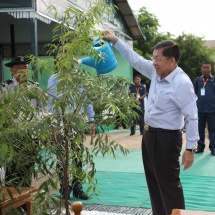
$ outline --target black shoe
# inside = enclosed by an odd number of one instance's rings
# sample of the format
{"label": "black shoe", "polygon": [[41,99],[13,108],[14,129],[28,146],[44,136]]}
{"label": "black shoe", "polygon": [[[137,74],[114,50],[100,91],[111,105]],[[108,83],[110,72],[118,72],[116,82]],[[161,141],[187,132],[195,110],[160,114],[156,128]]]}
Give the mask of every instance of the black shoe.
{"label": "black shoe", "polygon": [[83,200],[88,200],[89,199],[89,195],[82,190],[79,191],[77,192],[78,191],[74,192],[73,193],[73,197],[82,199]]}
{"label": "black shoe", "polygon": [[135,134],[135,133],[131,133],[130,136],[136,135]]}
{"label": "black shoe", "polygon": [[197,149],[195,153],[196,154],[205,152],[204,151],[204,149]]}
{"label": "black shoe", "polygon": [[211,155],[215,156],[215,151],[211,151]]}

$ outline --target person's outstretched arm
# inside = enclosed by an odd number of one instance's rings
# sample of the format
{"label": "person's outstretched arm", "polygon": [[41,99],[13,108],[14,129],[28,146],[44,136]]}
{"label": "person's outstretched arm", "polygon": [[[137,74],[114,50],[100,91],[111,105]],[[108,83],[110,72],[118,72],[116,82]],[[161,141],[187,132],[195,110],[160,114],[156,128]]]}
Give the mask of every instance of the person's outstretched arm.
{"label": "person's outstretched arm", "polygon": [[145,76],[150,79],[153,77],[151,76],[156,74],[155,71],[153,64],[151,60],[147,60],[145,59],[134,51],[132,48],[132,47],[125,43],[120,39],[108,30],[103,31],[103,35],[102,39],[104,40],[108,40],[113,44],[114,48],[118,50],[119,52],[132,67]]}

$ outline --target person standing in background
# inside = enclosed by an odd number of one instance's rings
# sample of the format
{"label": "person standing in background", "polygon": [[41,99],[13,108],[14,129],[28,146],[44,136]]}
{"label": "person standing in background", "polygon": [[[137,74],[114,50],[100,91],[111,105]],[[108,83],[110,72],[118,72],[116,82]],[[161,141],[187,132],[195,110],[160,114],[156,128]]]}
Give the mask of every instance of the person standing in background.
{"label": "person standing in background", "polygon": [[[14,149],[16,153],[13,159],[10,164],[10,168],[6,168],[5,182],[6,186],[11,186],[18,187],[16,186],[25,187],[31,187],[32,175],[34,168],[35,161],[36,155],[35,150],[37,143],[38,145],[38,140],[33,139],[29,136],[28,140],[25,138],[18,136],[13,145]],[[39,84],[28,79],[27,80],[28,67],[28,63],[27,59],[23,56],[18,56],[10,60],[12,61],[7,63],[6,62],[5,66],[9,67],[12,75],[12,79],[7,80],[1,84],[3,92],[14,91],[16,87],[26,84],[26,88],[30,91],[31,87],[38,87]],[[37,108],[41,108],[41,104],[35,99],[31,99],[29,102],[29,105],[33,105]],[[20,157],[19,153],[25,153],[25,157]],[[30,147],[26,148],[26,140],[28,143]],[[21,110],[17,110],[17,114],[18,112]],[[31,156],[31,162],[29,159]]]}
{"label": "person standing in background", "polygon": [[[14,137],[14,141],[10,143],[13,147],[14,153],[13,157],[11,161],[5,162],[6,164],[5,178],[4,179],[5,186],[12,187],[29,187],[31,186],[34,169],[37,155],[37,150],[38,140],[34,138],[30,134],[25,136],[21,133],[17,133],[13,132]],[[10,91],[18,92],[22,85],[25,87],[26,91],[31,91],[31,89],[35,88],[39,90],[38,83],[28,79],[28,69],[29,71],[28,62],[29,60],[22,56],[18,56],[11,59],[12,60],[4,65],[9,67],[12,75],[12,79],[6,80],[1,84],[2,90],[5,94]],[[41,109],[42,105],[37,100],[32,98],[33,99],[26,100],[27,104],[34,106],[35,109]],[[27,205],[25,204],[17,208],[22,214],[26,214],[27,209]],[[22,112],[17,105],[17,120]],[[12,123],[16,123],[16,117],[10,122]]]}
{"label": "person standing in background", "polygon": [[146,90],[144,85],[142,84],[141,83],[141,79],[140,75],[135,75],[133,80],[133,84],[132,84],[129,86],[130,96],[134,95],[136,99],[136,103],[139,107],[140,105],[140,109],[134,108],[136,109],[134,109],[138,116],[137,120],[135,119],[132,119],[132,125],[130,129],[131,131],[130,136],[135,135],[136,125],[136,121],[139,121],[138,122],[140,130],[140,134],[143,135],[144,125],[144,99],[146,95]]}
{"label": "person standing in background", "polygon": [[[48,81],[48,95],[49,93],[48,110],[49,114],[55,114],[55,111],[52,106],[52,99],[55,98],[55,99],[59,97],[57,90],[58,85],[59,81],[59,75],[58,73],[51,76]],[[83,186],[82,182],[79,178],[75,177],[74,178],[71,183],[68,187],[68,199],[70,199],[70,195],[72,191],[73,193],[73,197],[78,198],[85,200],[89,200],[89,195],[83,190]],[[87,112],[88,120],[90,124],[90,134],[91,136],[95,136],[95,130],[93,120],[94,122],[94,117],[95,113],[91,104],[88,104],[86,108]],[[60,190],[59,190],[62,196],[62,198],[65,198],[65,188],[63,187],[64,173],[62,166],[60,163],[65,161],[60,161],[60,157],[58,160],[57,165],[59,169],[59,179],[61,183],[60,184]],[[75,165],[77,168],[82,169],[82,160],[76,159],[74,159]],[[70,130],[71,134],[73,131],[74,135],[74,136],[81,132],[81,129],[77,127],[77,130]],[[85,147],[83,145],[83,139],[82,142],[78,148],[78,150],[81,150],[81,147]],[[79,91],[80,94],[83,90],[81,87]],[[71,150],[74,150],[72,146],[73,145],[71,142]],[[83,111],[78,114],[83,115]],[[75,110],[71,110],[72,113]],[[64,145],[63,141],[61,145]]]}
{"label": "person standing in background", "polygon": [[198,77],[194,80],[194,87],[196,94],[198,98],[197,102],[198,112],[198,119],[199,117],[198,126],[200,138],[198,142],[198,147],[196,152],[194,153],[203,153],[205,148],[205,134],[206,124],[207,124],[209,136],[210,144],[209,143],[209,148],[211,152],[211,155],[215,156],[215,78],[211,73],[212,68],[211,67],[211,63],[206,61],[202,63],[201,72],[202,70],[202,76]]}

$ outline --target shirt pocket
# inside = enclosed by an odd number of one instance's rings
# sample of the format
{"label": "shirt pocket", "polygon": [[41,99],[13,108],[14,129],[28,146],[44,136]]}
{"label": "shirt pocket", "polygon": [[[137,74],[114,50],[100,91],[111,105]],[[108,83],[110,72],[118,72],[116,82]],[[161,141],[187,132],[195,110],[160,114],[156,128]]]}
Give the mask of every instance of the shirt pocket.
{"label": "shirt pocket", "polygon": [[156,109],[162,111],[166,111],[164,112],[170,111],[174,109],[175,109],[175,105],[168,94],[164,95],[159,95],[155,98],[154,103]]}

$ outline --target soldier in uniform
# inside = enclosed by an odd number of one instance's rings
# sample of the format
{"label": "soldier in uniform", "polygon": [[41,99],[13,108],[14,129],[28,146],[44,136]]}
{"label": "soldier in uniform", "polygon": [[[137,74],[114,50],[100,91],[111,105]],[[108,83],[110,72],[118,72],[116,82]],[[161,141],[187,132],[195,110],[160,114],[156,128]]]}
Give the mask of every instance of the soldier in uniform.
{"label": "soldier in uniform", "polygon": [[27,79],[28,61],[25,57],[21,56],[19,56],[12,59],[11,58],[11,62],[6,63],[5,66],[9,67],[12,74],[12,79],[6,80],[6,81],[2,83],[2,87],[3,91],[14,90],[14,87],[27,82],[28,84],[39,85],[37,82],[33,82],[33,81]]}
{"label": "soldier in uniform", "polygon": [[[13,160],[6,164],[5,184],[6,186],[23,187],[27,187],[31,186],[32,174],[34,168],[35,160],[34,161],[35,155],[35,147],[38,142],[29,136],[28,140],[20,138],[19,134],[13,144],[13,148],[16,154]],[[27,79],[28,67],[28,62],[26,58],[22,56],[18,56],[14,58],[9,62],[4,65],[9,67],[12,74],[12,79],[7,80],[1,84],[3,92],[13,91],[17,87],[24,83],[27,84],[27,87],[37,87],[39,84]],[[41,107],[40,103],[36,99],[31,99],[29,103],[30,104],[37,107]],[[25,156],[18,158],[19,154],[25,152]],[[25,146],[26,140],[29,144],[29,148]],[[31,145],[33,147],[30,147],[30,143]]]}

